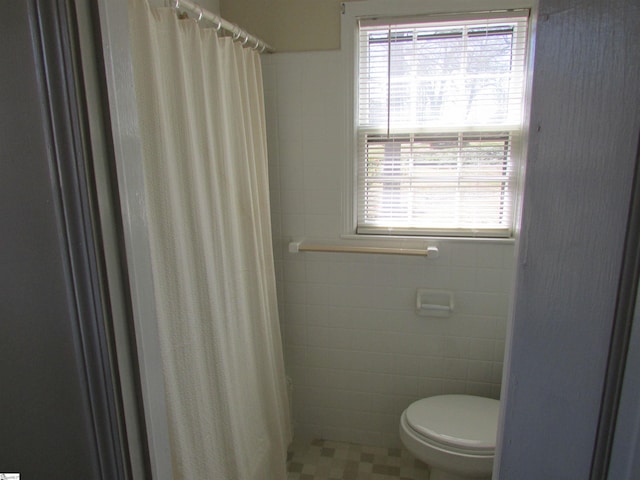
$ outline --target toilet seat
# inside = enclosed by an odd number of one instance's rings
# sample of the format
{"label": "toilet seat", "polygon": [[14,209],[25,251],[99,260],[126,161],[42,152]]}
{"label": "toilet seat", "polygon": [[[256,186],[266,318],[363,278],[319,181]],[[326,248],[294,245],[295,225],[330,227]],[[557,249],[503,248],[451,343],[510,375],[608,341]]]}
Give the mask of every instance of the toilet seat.
{"label": "toilet seat", "polygon": [[495,451],[499,406],[499,401],[482,397],[466,395],[442,395],[422,399],[415,402],[408,407],[404,414],[407,426],[417,435],[426,442],[453,452],[478,456],[493,456]]}

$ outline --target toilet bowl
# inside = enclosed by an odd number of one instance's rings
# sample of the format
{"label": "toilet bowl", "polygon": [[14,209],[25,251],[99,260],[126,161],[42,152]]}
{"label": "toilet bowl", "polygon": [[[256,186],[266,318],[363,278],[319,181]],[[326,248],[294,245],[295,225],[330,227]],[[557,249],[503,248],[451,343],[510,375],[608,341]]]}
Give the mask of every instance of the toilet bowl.
{"label": "toilet bowl", "polygon": [[400,425],[400,437],[406,448],[417,458],[430,466],[430,480],[490,480],[495,452],[499,405],[499,401],[482,397],[467,395],[440,395],[419,400],[411,404],[402,414]]}

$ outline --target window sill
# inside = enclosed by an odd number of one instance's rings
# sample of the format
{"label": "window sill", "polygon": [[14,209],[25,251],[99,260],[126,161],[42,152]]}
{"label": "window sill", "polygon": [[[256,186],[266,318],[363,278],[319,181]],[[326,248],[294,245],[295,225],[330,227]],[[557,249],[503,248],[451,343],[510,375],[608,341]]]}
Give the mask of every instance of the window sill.
{"label": "window sill", "polygon": [[498,244],[507,245],[516,243],[513,238],[480,238],[458,237],[391,237],[383,238],[373,235],[341,235],[340,240],[314,239],[302,239],[292,240],[288,246],[289,253],[310,252],[343,253],[381,254],[420,256],[431,258],[439,258],[439,244],[445,242],[479,242],[485,244]]}
{"label": "window sill", "polygon": [[394,245],[401,245],[405,246],[414,245],[436,244],[439,242],[467,242],[478,243],[501,244],[515,244],[515,238],[511,237],[503,238],[495,237],[467,237],[445,236],[402,236],[398,235],[390,236],[377,235],[355,234],[343,234],[339,236],[344,241],[371,242],[380,245],[385,245],[389,246]]}

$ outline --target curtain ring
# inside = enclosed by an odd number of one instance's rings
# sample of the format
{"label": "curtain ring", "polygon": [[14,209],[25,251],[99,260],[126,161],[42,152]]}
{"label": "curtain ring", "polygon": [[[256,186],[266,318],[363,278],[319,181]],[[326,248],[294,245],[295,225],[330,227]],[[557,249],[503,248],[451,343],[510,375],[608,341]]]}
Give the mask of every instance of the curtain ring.
{"label": "curtain ring", "polygon": [[174,0],[174,4],[173,8],[175,9],[179,9],[180,7],[180,0]]}
{"label": "curtain ring", "polygon": [[219,32],[222,26],[222,24],[221,20],[218,20],[217,24],[214,31]]}
{"label": "curtain ring", "polygon": [[247,34],[246,33],[245,40],[241,42],[241,45],[243,46],[247,45],[246,44],[249,40],[249,35]]}
{"label": "curtain ring", "polygon": [[203,16],[203,11],[202,7],[198,7],[199,9],[199,15],[197,20],[198,24],[201,20]]}
{"label": "curtain ring", "polygon": [[241,32],[240,28],[236,25],[234,27],[233,35],[232,37],[233,41],[237,41],[240,37],[241,36]]}
{"label": "curtain ring", "polygon": [[264,42],[260,50],[260,53],[264,53],[264,52],[266,49],[266,45]]}
{"label": "curtain ring", "polygon": [[260,42],[256,37],[255,42],[255,46],[252,48],[257,51],[259,47]]}

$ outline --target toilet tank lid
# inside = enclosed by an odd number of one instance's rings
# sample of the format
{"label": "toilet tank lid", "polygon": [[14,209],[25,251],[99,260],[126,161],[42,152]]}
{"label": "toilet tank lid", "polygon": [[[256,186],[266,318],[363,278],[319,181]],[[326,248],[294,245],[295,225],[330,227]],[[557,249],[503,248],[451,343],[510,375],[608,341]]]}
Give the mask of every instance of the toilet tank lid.
{"label": "toilet tank lid", "polygon": [[406,411],[406,418],[409,425],[417,432],[438,442],[460,448],[486,451],[495,450],[499,408],[499,401],[483,397],[467,395],[440,395],[419,400],[410,405]]}

